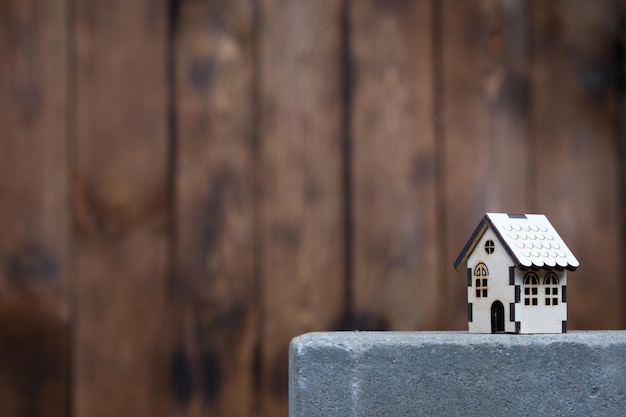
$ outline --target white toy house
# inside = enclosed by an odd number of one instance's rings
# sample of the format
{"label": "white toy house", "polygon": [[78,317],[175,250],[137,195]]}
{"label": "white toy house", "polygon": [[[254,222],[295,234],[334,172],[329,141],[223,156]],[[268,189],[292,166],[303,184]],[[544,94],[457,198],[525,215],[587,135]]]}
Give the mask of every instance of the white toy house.
{"label": "white toy house", "polygon": [[574,271],[580,264],[545,216],[540,214],[521,214],[487,213],[477,227],[454,263],[455,270],[467,273],[468,313],[469,331],[473,333],[566,333],[567,315],[567,271]]}

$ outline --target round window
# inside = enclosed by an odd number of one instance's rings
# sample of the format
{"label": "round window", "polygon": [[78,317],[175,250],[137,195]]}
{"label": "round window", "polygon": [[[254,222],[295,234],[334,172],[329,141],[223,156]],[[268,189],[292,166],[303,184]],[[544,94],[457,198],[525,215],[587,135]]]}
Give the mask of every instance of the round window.
{"label": "round window", "polygon": [[487,254],[491,254],[493,253],[495,249],[495,245],[493,241],[494,240],[487,240],[485,243],[485,250]]}

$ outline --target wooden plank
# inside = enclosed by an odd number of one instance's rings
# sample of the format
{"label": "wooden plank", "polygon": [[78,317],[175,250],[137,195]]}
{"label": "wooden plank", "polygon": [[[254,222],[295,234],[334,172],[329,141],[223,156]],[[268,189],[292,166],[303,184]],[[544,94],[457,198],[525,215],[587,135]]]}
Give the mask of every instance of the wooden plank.
{"label": "wooden plank", "polygon": [[258,332],[258,305],[255,254],[253,130],[254,126],[253,91],[254,66],[253,55],[253,2],[248,0],[210,2],[190,1],[181,3],[176,24],[176,122],[177,152],[176,177],[177,203],[176,224],[177,234],[173,348],[171,357],[173,374],[173,404],[176,416],[256,416],[253,364]]}
{"label": "wooden plank", "polygon": [[[524,1],[484,1],[479,4],[449,0],[441,3],[442,95],[444,157],[445,217],[445,253],[446,265],[451,265],[485,212],[534,212],[531,190],[532,167],[529,131],[530,111],[528,3]],[[446,267],[447,301],[445,308],[448,329],[465,329],[467,324],[465,279],[450,267]]]}
{"label": "wooden plank", "polygon": [[535,144],[537,207],[548,216],[579,260],[582,267],[568,276],[568,329],[614,329],[622,326],[620,293],[622,256],[622,239],[620,225],[624,214],[619,199],[620,180],[618,166],[615,131],[617,119],[613,73],[616,68],[614,42],[618,32],[617,11],[611,1],[557,3],[537,1],[532,4],[534,57],[533,76],[533,132]]}
{"label": "wooden plank", "polygon": [[[626,0],[620,0],[617,4],[619,8],[618,12],[619,20],[619,33],[615,51],[616,55],[616,88],[618,95],[618,132],[618,154],[617,152],[620,184],[620,191],[619,200],[622,207],[626,206]],[[620,248],[622,252],[622,259],[626,259],[626,215],[623,213],[620,214],[621,227],[620,240]],[[621,311],[622,315],[621,328],[626,328],[626,284],[622,280],[620,297],[621,303]]]}
{"label": "wooden plank", "polygon": [[81,416],[168,416],[167,387],[168,368],[166,323],[168,255],[168,208],[166,82],[166,2],[134,0],[114,3],[88,0],[76,0],[73,32],[76,39],[75,67],[76,142],[74,171],[76,306],[74,394],[75,414]]}
{"label": "wooden plank", "polygon": [[67,49],[67,5],[65,1],[54,2],[16,1],[0,3],[0,149],[0,281],[0,414],[8,416],[66,416],[70,414],[69,391],[70,322],[68,304],[68,257],[69,253],[68,224]]}
{"label": "wooden plank", "polygon": [[297,2],[281,0],[262,0],[259,5],[260,31],[259,35],[260,107],[259,151],[260,185],[260,232],[263,314],[261,357],[261,392],[263,396],[261,414],[267,416],[287,416],[287,349],[290,338],[306,331],[328,329],[343,315],[344,288],[344,239],[341,155],[342,146],[341,29],[341,2],[327,0]]}
{"label": "wooden plank", "polygon": [[442,258],[438,252],[438,219],[436,194],[437,164],[433,119],[433,110],[432,13],[430,1],[403,2],[399,1],[383,2],[372,0],[351,3],[350,30],[352,65],[354,75],[351,125],[352,139],[352,167],[354,235],[353,291],[356,326],[366,329],[392,329],[399,330],[434,329],[438,326],[439,272]]}

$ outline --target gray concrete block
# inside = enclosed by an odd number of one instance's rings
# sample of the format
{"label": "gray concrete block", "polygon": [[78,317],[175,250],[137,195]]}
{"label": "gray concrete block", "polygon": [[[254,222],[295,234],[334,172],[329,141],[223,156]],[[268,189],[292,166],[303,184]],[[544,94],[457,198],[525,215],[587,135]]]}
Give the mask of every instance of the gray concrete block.
{"label": "gray concrete block", "polygon": [[626,331],[589,331],[544,335],[472,334],[465,332],[347,332],[309,333],[293,339],[290,346],[290,370],[289,405],[291,417],[442,416],[626,416]]}

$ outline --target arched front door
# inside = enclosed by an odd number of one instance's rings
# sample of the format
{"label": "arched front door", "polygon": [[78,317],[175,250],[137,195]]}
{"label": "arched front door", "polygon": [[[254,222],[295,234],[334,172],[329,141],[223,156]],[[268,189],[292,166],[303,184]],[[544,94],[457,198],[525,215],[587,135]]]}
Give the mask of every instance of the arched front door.
{"label": "arched front door", "polygon": [[499,301],[493,301],[491,308],[491,333],[505,332],[504,323],[504,308],[503,304]]}

